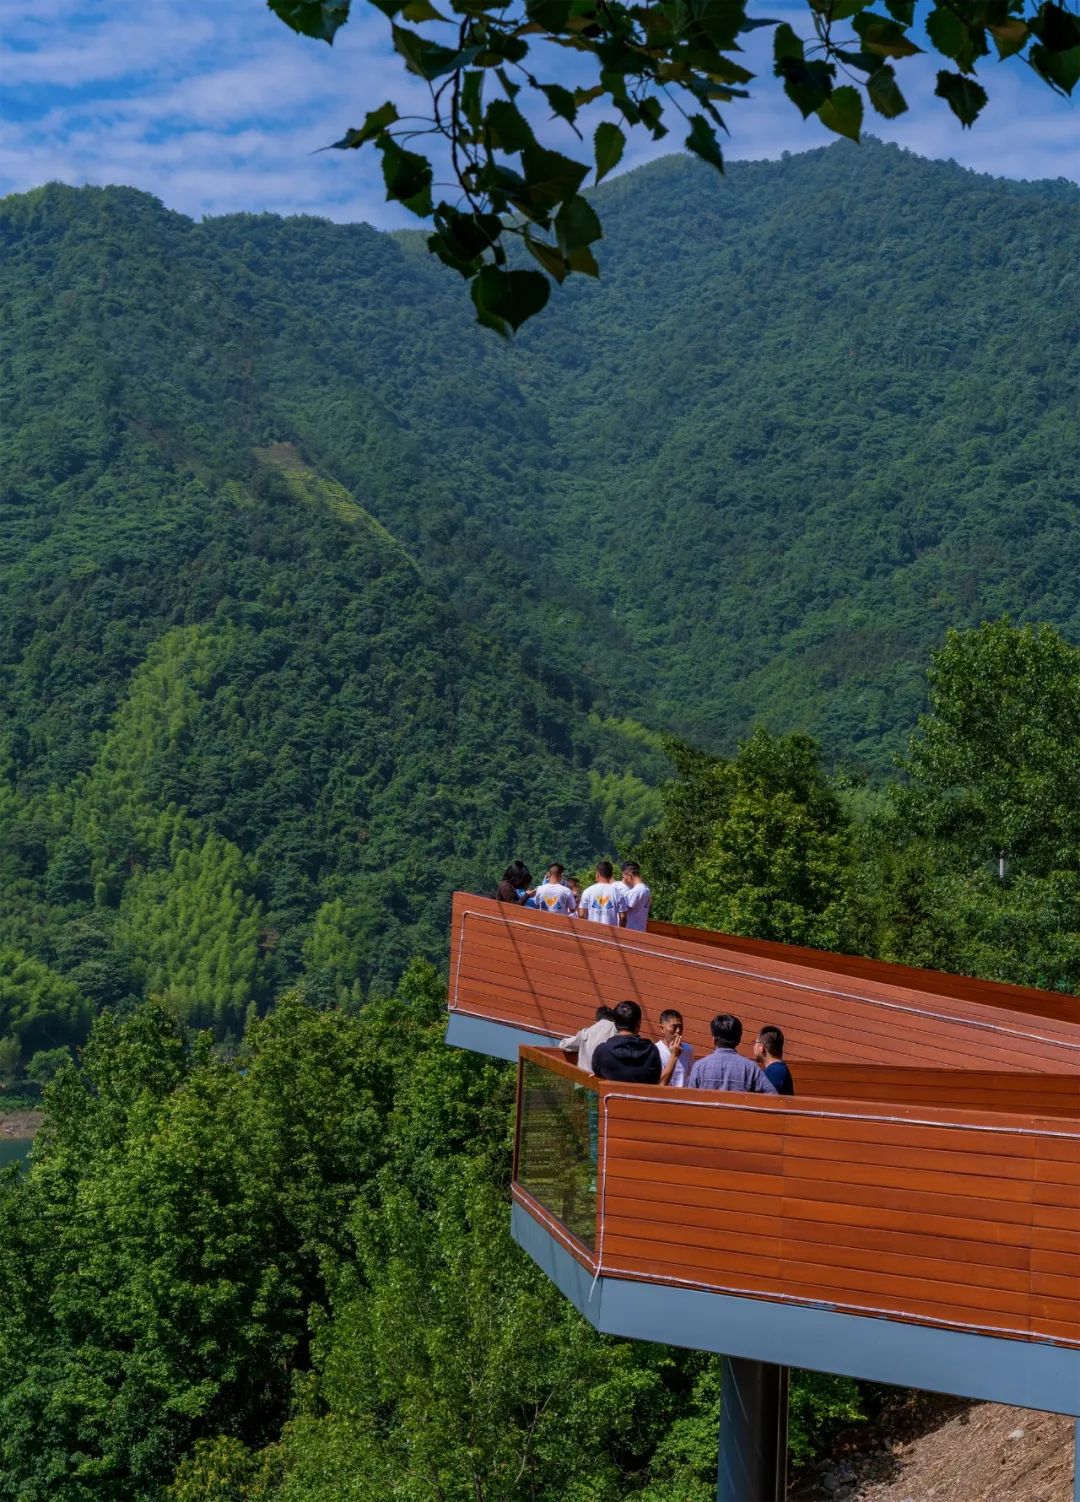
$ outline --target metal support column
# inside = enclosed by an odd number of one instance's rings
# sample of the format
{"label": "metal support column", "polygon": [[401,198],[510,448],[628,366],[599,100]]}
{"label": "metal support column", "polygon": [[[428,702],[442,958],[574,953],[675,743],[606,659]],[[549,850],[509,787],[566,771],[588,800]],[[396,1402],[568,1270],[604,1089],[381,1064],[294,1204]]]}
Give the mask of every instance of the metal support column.
{"label": "metal support column", "polygon": [[785,1502],[787,1480],[788,1388],[788,1367],[746,1359],[725,1357],[723,1369],[718,1464],[717,1502]]}

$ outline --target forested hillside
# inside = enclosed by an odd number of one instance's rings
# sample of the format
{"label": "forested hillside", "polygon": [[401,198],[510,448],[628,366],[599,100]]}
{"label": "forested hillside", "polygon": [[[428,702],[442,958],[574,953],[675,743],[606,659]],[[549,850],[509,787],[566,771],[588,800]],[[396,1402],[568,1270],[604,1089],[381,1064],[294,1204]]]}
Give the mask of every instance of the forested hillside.
{"label": "forested hillside", "polygon": [[[582,862],[599,849],[626,851],[657,817],[664,730],[726,752],[754,721],[814,732],[832,763],[883,773],[915,721],[928,651],[947,627],[1006,610],[1080,632],[1074,410],[1078,357],[1080,194],[1067,185],[1001,183],[871,143],[713,174],[673,157],[607,187],[604,280],[571,290],[512,346],[464,323],[457,286],[413,238],[314,220],[238,215],[195,225],[134,190],[45,188],[0,205],[4,491],[0,558],[0,932],[26,1053],[80,1036],[90,1011],[153,991],[224,1035],[298,975],[330,1002],[397,975],[410,952],[442,953],[450,889],[489,886],[509,855]],[[659,255],[675,207],[686,229],[674,260]]]}

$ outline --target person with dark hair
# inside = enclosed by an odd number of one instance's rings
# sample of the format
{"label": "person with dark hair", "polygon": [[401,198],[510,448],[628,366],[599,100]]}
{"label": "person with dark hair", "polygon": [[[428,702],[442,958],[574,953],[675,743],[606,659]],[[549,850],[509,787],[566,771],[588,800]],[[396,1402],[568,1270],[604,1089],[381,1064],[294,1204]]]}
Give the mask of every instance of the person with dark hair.
{"label": "person with dark hair", "polygon": [[580,881],[575,877],[566,877],[565,883],[571,891],[577,905],[577,915],[580,919],[585,917],[581,904],[582,902],[582,889]]}
{"label": "person with dark hair", "polygon": [[552,863],[547,869],[544,881],[537,887],[533,896],[535,906],[542,911],[573,916],[577,916],[577,903],[573,893],[563,880],[564,867],[558,863]]}
{"label": "person with dark hair", "polygon": [[496,900],[520,905],[526,901],[532,880],[530,872],[521,860],[516,860],[507,867],[497,887]]}
{"label": "person with dark hair", "polygon": [[640,1037],[641,1009],[635,1002],[627,1000],[618,1003],[613,1011],[615,1035],[595,1048],[592,1057],[593,1074],[602,1079],[627,1083],[656,1084],[660,1082],[662,1068],[660,1055],[654,1043]]}
{"label": "person with dark hair", "polygon": [[774,1025],[765,1025],[759,1031],[753,1047],[754,1059],[780,1095],[793,1096],[795,1092],[792,1074],[783,1059],[784,1035],[780,1028]]}
{"label": "person with dark hair", "polygon": [[588,920],[610,926],[619,926],[621,916],[626,910],[626,900],[613,880],[613,867],[609,861],[600,861],[596,867],[596,881],[582,893],[581,905]]}
{"label": "person with dark hair", "polygon": [[627,861],[622,864],[621,873],[623,879],[615,884],[625,901],[625,912],[620,917],[620,926],[636,931],[646,931],[651,905],[651,891],[642,879],[639,865],[635,862]]}
{"label": "person with dark hair", "polygon": [[690,1077],[690,1088],[779,1094],[776,1088],[756,1064],[735,1052],[743,1032],[741,1020],[730,1014],[719,1014],[711,1020],[710,1028],[715,1046],[713,1052],[694,1064]]}
{"label": "person with dark hair", "polygon": [[588,1073],[593,1073],[593,1055],[596,1048],[613,1036],[616,1032],[612,1009],[605,1005],[597,1006],[594,1022],[585,1026],[575,1034],[560,1041],[559,1046],[564,1053],[577,1051],[577,1067]]}
{"label": "person with dark hair", "polygon": [[660,1013],[659,1021],[661,1037],[656,1044],[662,1061],[661,1084],[670,1084],[676,1088],[684,1088],[688,1085],[693,1063],[693,1047],[683,1041],[683,1019],[681,1013],[673,1009],[666,1009]]}

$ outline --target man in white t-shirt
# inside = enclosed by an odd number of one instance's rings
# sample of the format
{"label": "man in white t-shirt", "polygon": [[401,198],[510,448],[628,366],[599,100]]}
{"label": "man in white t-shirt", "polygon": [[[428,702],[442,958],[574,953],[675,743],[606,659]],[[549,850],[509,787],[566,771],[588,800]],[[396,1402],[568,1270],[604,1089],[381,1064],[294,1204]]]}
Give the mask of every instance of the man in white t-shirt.
{"label": "man in white t-shirt", "polygon": [[554,862],[548,868],[543,882],[536,889],[533,895],[536,906],[539,910],[573,916],[577,915],[577,903],[573,893],[563,882],[564,866]]}
{"label": "man in white t-shirt", "polygon": [[641,878],[640,867],[634,862],[624,862],[622,866],[622,881],[615,884],[624,896],[626,906],[625,914],[620,920],[621,926],[636,931],[645,931],[651,907],[651,891]]}
{"label": "man in white t-shirt", "polygon": [[587,920],[617,927],[626,909],[626,900],[618,885],[613,880],[613,868],[610,862],[602,861],[596,866],[596,881],[582,892],[581,908]]}
{"label": "man in white t-shirt", "polygon": [[661,1012],[659,1019],[661,1037],[656,1044],[662,1063],[661,1084],[669,1084],[676,1088],[687,1088],[689,1081],[690,1072],[693,1062],[693,1046],[682,1041],[683,1023],[682,1015],[674,1009],[668,1009]]}

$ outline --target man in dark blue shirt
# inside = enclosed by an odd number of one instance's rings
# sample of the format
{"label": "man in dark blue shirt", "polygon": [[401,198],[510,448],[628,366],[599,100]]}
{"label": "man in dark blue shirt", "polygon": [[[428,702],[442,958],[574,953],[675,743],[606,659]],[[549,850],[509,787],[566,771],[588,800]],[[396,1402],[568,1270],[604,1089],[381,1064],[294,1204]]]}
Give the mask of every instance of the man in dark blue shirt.
{"label": "man in dark blue shirt", "polygon": [[773,1025],[766,1025],[759,1030],[754,1046],[754,1058],[779,1095],[793,1096],[795,1092],[793,1080],[789,1068],[783,1060],[784,1036],[780,1028]]}
{"label": "man in dark blue shirt", "polygon": [[641,1020],[641,1009],[634,1001],[622,1001],[615,1006],[612,1015],[616,1030],[614,1036],[596,1046],[592,1055],[592,1072],[601,1079],[627,1083],[658,1084],[661,1078],[662,1066],[660,1054],[654,1043],[638,1036]]}

